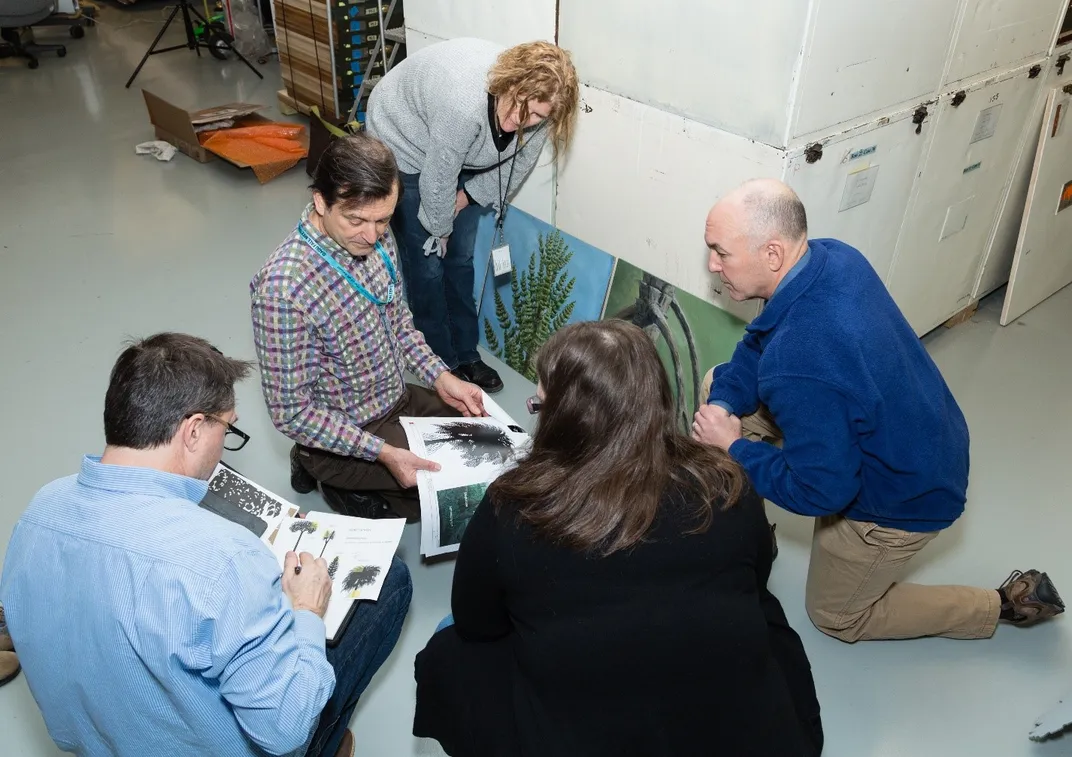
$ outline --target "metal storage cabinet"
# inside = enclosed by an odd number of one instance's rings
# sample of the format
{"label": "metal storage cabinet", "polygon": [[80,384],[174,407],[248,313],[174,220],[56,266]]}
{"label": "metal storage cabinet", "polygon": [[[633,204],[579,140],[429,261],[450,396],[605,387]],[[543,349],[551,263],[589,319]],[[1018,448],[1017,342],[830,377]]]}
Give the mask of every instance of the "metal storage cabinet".
{"label": "metal storage cabinet", "polygon": [[931,128],[929,123],[913,124],[914,108],[817,142],[822,148],[822,157],[815,161],[815,148],[799,147],[789,151],[784,179],[799,193],[807,209],[811,237],[835,237],[859,249],[886,282],[900,229],[906,212],[918,165]]}
{"label": "metal storage cabinet", "polygon": [[715,292],[718,280],[707,271],[707,250],[703,240],[705,215],[716,200],[737,184],[755,176],[779,176],[782,170],[783,152],[595,88],[584,86],[577,132],[570,158],[558,175],[556,223],[564,231],[700,297],[708,299],[747,319],[755,315],[755,304],[739,306]]}
{"label": "metal storage cabinet", "polygon": [[962,90],[942,96],[938,104],[933,137],[924,158],[898,242],[888,288],[917,333],[925,333],[970,303],[987,240],[997,220],[997,213],[1022,131],[1043,77],[1030,78],[1030,65],[1016,70],[969,84]]}
{"label": "metal storage cabinet", "polygon": [[1005,284],[1009,279],[1016,245],[1028,193],[1047,93],[1052,89],[1072,82],[1072,45],[1060,46],[1043,68],[1045,79],[1039,88],[1032,110],[1027,119],[1008,182],[1007,190],[1000,207],[998,223],[989,241],[972,299],[980,299]]}
{"label": "metal storage cabinet", "polygon": [[964,4],[947,71],[943,81],[950,88],[958,83],[992,71],[1009,70],[1026,61],[1045,56],[1050,49],[1057,25],[1068,0],[967,0]]}
{"label": "metal storage cabinet", "polygon": [[866,3],[859,0],[813,0],[800,73],[800,85],[794,97],[795,109],[791,133],[794,138],[833,132],[838,125],[852,126],[904,108],[913,102],[934,96],[940,84],[960,0],[899,0],[881,3]]}
{"label": "metal storage cabinet", "polygon": [[1072,84],[1049,89],[1040,135],[1041,139],[1035,159],[1033,174],[1000,323],[1006,325],[1072,282],[1072,161],[1072,127],[1068,122],[1072,104]]}
{"label": "metal storage cabinet", "polygon": [[[407,22],[415,31],[438,37],[481,36],[507,44],[535,38],[555,38],[572,53],[584,86],[577,139],[564,166],[528,186],[519,203],[544,220],[679,287],[747,317],[748,312],[723,298],[705,268],[701,224],[708,206],[739,181],[758,176],[782,176],[798,189],[807,206],[813,235],[840,237],[867,255],[919,333],[932,329],[1003,277],[1017,221],[1009,215],[1025,191],[1027,166],[1018,161],[1028,119],[1040,120],[1040,89],[1046,76],[1027,78],[1032,63],[1044,63],[1069,0],[827,0],[723,2],[684,0],[492,0],[478,11],[449,0],[407,0]],[[999,104],[992,136],[972,142],[981,110]],[[847,183],[858,194],[875,178],[868,202],[844,203]],[[818,142],[824,158],[809,163],[807,153]],[[912,122],[920,107],[928,111],[921,124]],[[875,152],[851,157],[873,146]]]}
{"label": "metal storage cabinet", "polygon": [[809,4],[806,0],[752,0],[733,2],[705,2],[701,0],[561,0],[559,42],[571,52],[584,83],[774,146],[784,146],[795,68],[798,64]]}

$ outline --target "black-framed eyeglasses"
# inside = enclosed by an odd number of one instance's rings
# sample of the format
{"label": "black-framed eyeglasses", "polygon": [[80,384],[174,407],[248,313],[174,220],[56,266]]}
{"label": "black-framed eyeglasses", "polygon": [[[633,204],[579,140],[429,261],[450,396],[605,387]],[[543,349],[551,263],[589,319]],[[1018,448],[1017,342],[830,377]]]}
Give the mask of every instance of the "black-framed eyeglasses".
{"label": "black-framed eyeglasses", "polygon": [[526,401],[526,404],[529,414],[535,414],[539,413],[542,406],[542,401],[538,395],[530,396]]}
{"label": "black-framed eyeglasses", "polygon": [[[224,443],[224,449],[228,451],[237,451],[242,449],[250,440],[250,436],[222,418],[206,413],[202,413],[207,418],[226,426],[226,431]],[[186,416],[188,418],[195,414],[191,414]]]}

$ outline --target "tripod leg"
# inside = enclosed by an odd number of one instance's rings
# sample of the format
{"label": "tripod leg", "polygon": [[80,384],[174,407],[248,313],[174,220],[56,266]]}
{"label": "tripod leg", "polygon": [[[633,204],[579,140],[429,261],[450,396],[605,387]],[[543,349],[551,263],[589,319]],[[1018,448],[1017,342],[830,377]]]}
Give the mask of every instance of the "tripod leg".
{"label": "tripod leg", "polygon": [[232,44],[228,42],[228,47],[236,56],[240,60],[261,79],[264,78],[260,71],[255,68],[250,61],[243,56],[238,50],[234,48]]}
{"label": "tripod leg", "polygon": [[[188,48],[193,49],[200,58],[200,46],[194,31],[193,25],[190,14],[191,10],[190,6],[185,2],[180,2],[183,14],[184,25]],[[196,9],[192,11],[196,14]],[[206,32],[207,30],[207,22],[206,24]]]}
{"label": "tripod leg", "polygon": [[129,88],[145,64],[148,59],[153,53],[157,45],[178,12],[181,4],[177,4],[171,11],[165,22],[136,68],[126,83],[124,88]]}
{"label": "tripod leg", "polygon": [[241,61],[247,65],[251,71],[257,75],[257,78],[264,78],[264,75],[255,69],[250,61],[246,60],[244,56],[236,50],[234,45],[227,43],[227,45],[239,59]]}

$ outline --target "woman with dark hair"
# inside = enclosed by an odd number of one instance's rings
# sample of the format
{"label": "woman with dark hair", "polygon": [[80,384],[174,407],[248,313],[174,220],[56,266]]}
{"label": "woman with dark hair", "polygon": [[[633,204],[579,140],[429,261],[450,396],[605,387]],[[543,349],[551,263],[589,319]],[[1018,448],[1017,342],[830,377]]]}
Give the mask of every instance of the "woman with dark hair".
{"label": "woman with dark hair", "polygon": [[762,503],[739,467],[725,452],[694,442],[676,428],[669,382],[652,341],[638,328],[619,320],[568,326],[550,337],[537,359],[541,412],[529,455],[494,483],[468,525],[458,553],[452,596],[453,624],[439,630],[416,659],[417,698],[414,735],[436,738],[450,755],[559,757],[720,755],[778,757],[811,757],[822,752],[823,735],[810,666],[801,643],[766,584],[772,564],[772,541]]}

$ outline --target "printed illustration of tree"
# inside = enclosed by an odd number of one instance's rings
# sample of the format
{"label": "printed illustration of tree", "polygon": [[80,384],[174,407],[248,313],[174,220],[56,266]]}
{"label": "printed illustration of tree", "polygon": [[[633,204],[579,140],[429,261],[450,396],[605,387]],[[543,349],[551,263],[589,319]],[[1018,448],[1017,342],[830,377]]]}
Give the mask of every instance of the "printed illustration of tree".
{"label": "printed illustration of tree", "polygon": [[537,380],[533,360],[537,351],[552,333],[565,326],[574,311],[575,303],[569,300],[576,282],[565,270],[573,255],[561,234],[556,230],[546,235],[540,234],[538,238],[538,250],[530,257],[528,269],[519,271],[511,280],[511,290],[514,312],[513,320],[497,288],[494,293],[496,317],[503,336],[501,345],[489,319],[485,318],[485,335],[489,349],[513,368],[533,382]]}
{"label": "printed illustration of tree", "polygon": [[290,531],[299,534],[298,539],[295,544],[293,551],[297,552],[302,536],[307,533],[311,534],[317,530],[318,526],[316,522],[305,520],[298,520],[290,525]]}
{"label": "printed illustration of tree", "polygon": [[321,553],[320,553],[319,557],[323,557],[324,552],[326,549],[329,542],[335,538],[335,530],[326,530],[322,538],[324,542]]}
{"label": "printed illustration of tree", "polygon": [[328,572],[329,578],[333,581],[337,572],[339,564],[339,557],[335,556],[329,565]]}
{"label": "printed illustration of tree", "polygon": [[381,569],[377,566],[359,565],[350,570],[345,579],[343,585],[344,591],[353,591],[373,584],[379,576]]}
{"label": "printed illustration of tree", "polygon": [[477,467],[484,463],[495,463],[504,464],[509,460],[513,450],[513,444],[509,436],[504,430],[481,423],[462,420],[436,424],[433,434],[425,437],[425,444],[429,452],[433,452],[444,446],[454,447],[459,450],[467,467]]}

